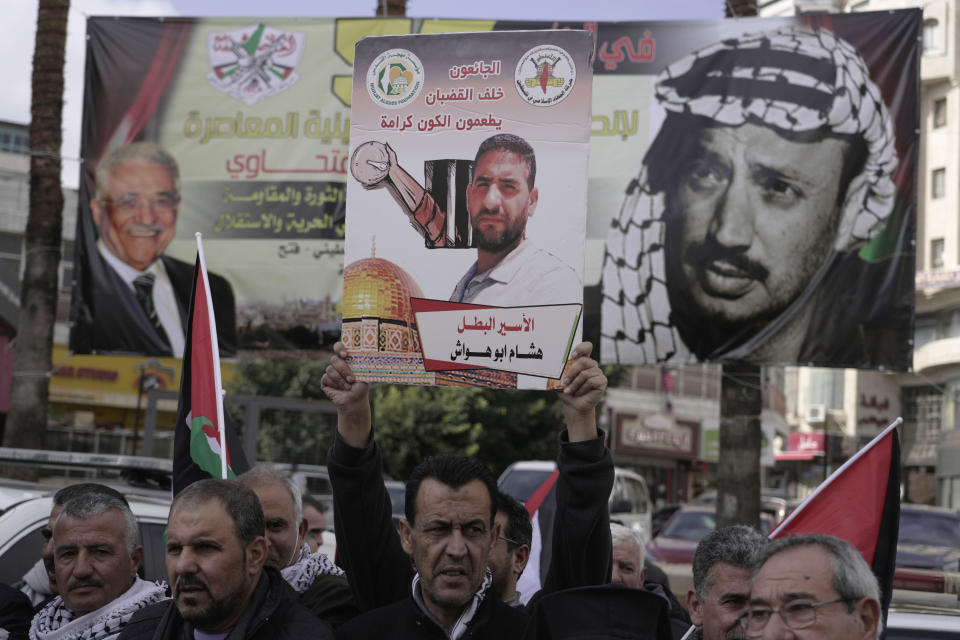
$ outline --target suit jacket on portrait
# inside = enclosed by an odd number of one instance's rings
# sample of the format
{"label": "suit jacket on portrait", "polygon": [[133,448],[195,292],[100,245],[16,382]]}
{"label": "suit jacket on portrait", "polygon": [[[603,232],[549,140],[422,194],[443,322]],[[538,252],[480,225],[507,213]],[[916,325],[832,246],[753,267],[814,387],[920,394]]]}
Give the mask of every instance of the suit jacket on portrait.
{"label": "suit jacket on portrait", "polygon": [[[150,356],[172,356],[170,348],[157,332],[138,303],[134,294],[113,268],[108,265],[96,251],[88,256],[86,273],[79,273],[72,300],[70,347],[76,354],[136,354]],[[237,346],[235,301],[231,285],[221,276],[208,272],[221,357],[235,356]],[[193,283],[194,265],[166,256],[160,256],[176,297],[182,326],[186,332],[190,299]]]}

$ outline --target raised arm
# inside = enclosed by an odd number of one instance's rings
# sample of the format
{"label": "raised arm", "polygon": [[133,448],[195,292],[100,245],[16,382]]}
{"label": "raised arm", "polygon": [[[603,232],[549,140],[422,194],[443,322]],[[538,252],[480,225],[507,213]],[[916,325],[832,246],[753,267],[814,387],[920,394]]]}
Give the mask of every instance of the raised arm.
{"label": "raised arm", "polygon": [[322,389],[338,410],[338,434],[348,445],[358,448],[365,448],[369,442],[372,426],[368,383],[356,381],[352,371],[346,360],[348,355],[345,345],[338,341],[334,346],[334,354],[321,380]]}
{"label": "raised arm", "polygon": [[388,188],[390,188],[401,203],[408,215],[413,215],[422,202],[426,192],[422,185],[398,163],[397,155],[390,145],[385,144],[388,160],[388,169],[386,181]]}
{"label": "raised arm", "polygon": [[334,347],[334,355],[321,381],[322,388],[338,410],[337,436],[329,452],[327,464],[334,496],[334,511],[338,558],[345,571],[358,605],[364,611],[395,602],[407,596],[413,574],[409,557],[404,552],[392,519],[392,504],[383,481],[382,458],[373,437],[368,384],[356,380],[348,364],[346,347],[339,341]]}
{"label": "raised arm", "polygon": [[604,396],[607,380],[597,362],[590,358],[592,343],[584,342],[576,346],[562,378],[566,386],[561,395],[567,428],[561,439],[558,461],[559,475],[556,486],[556,516],[554,520],[552,558],[543,586],[544,593],[567,588],[605,584],[610,581],[612,544],[610,535],[608,501],[613,485],[614,473],[611,455],[596,424],[596,408]]}
{"label": "raised arm", "polygon": [[569,442],[580,442],[597,438],[596,408],[604,396],[607,384],[607,380],[598,363],[589,357],[592,351],[592,343],[583,341],[573,349],[562,379],[565,386],[561,396],[563,404]]}
{"label": "raised arm", "polygon": [[[425,240],[427,248],[446,247],[446,214],[419,182],[399,164],[396,152],[389,144],[378,142],[367,142],[355,152],[353,164],[353,176],[368,190],[386,188],[408,217],[412,225]],[[372,175],[368,175],[369,169],[366,164],[372,165],[376,170]],[[363,151],[364,147],[368,148],[367,154],[375,157],[366,159]]]}

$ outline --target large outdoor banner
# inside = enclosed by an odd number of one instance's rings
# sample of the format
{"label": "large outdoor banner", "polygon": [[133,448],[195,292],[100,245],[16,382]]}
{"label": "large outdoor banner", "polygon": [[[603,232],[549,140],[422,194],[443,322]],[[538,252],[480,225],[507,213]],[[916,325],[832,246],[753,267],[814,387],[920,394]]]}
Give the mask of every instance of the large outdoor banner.
{"label": "large outdoor banner", "polygon": [[[580,326],[606,362],[637,363],[725,360],[906,369],[911,361],[919,112],[919,10],[789,18],[633,23],[535,23],[393,19],[90,19],[71,347],[77,353],[181,354],[189,283],[182,263],[192,264],[195,231],[204,235],[222,355],[253,352],[306,353],[341,335],[346,191],[351,180],[349,145],[355,43],[367,35],[569,28],[593,33],[593,93],[585,261],[570,267],[581,274],[585,292]],[[399,164],[435,199],[446,183],[453,242],[471,242],[466,203],[454,197],[469,178],[474,155],[466,151],[427,157],[391,146]],[[387,216],[407,222],[390,191],[371,189]],[[451,97],[425,91],[416,95],[414,109],[423,110]],[[385,250],[381,235],[361,240],[367,256]],[[444,274],[456,284],[470,264]],[[478,108],[472,118],[482,120],[494,111]],[[544,131],[561,123],[544,118]],[[434,160],[429,181],[424,160]]]}
{"label": "large outdoor banner", "polygon": [[806,16],[785,20],[739,20],[712,24],[707,28],[673,24],[657,28],[658,39],[682,45],[650,67],[647,82],[649,112],[641,118],[645,151],[629,160],[634,171],[606,235],[602,268],[601,355],[603,362],[640,363],[733,360],[761,363],[907,369],[911,364],[918,129],[920,12],[914,11]]}

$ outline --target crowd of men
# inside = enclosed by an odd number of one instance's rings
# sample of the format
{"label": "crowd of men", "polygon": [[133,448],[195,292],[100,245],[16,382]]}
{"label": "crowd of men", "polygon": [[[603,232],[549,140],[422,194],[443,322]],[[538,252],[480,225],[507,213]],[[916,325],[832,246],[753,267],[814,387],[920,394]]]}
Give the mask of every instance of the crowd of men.
{"label": "crowd of men", "polygon": [[235,480],[208,479],[193,483],[176,496],[170,508],[163,550],[169,582],[150,583],[138,576],[144,555],[134,517],[124,497],[109,487],[90,483],[69,486],[56,493],[38,563],[48,576],[46,593],[31,579],[16,589],[0,589],[0,638],[43,640],[223,640],[291,638],[437,638],[444,639],[602,637],[723,640],[752,637],[877,639],[882,627],[879,586],[862,556],[846,542],[827,536],[797,536],[772,542],[748,526],[727,527],[709,534],[699,543],[693,565],[694,585],[681,608],[661,571],[645,562],[644,541],[633,529],[609,521],[607,502],[613,483],[613,465],[594,415],[607,383],[586,342],[576,347],[564,375],[565,390],[561,394],[565,420],[558,456],[557,505],[550,563],[541,590],[523,605],[516,584],[529,559],[533,533],[530,517],[523,505],[499,491],[488,467],[477,459],[445,454],[424,460],[408,478],[404,518],[395,527],[372,423],[367,385],[353,379],[344,345],[338,343],[322,384],[338,410],[338,429],[327,460],[334,494],[338,563],[311,546],[326,525],[305,512],[306,504],[322,514],[322,505],[305,501],[297,485],[272,469],[257,467]]}

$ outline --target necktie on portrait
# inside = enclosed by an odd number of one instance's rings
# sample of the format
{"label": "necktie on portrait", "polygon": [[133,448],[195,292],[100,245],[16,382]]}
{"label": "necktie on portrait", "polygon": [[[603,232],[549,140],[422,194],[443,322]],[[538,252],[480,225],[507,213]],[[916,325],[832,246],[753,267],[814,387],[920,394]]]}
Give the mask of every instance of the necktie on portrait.
{"label": "necktie on portrait", "polygon": [[165,344],[169,344],[169,339],[160,321],[152,296],[153,288],[156,276],[152,273],[146,273],[137,277],[133,282],[136,298],[151,324],[155,329]]}

